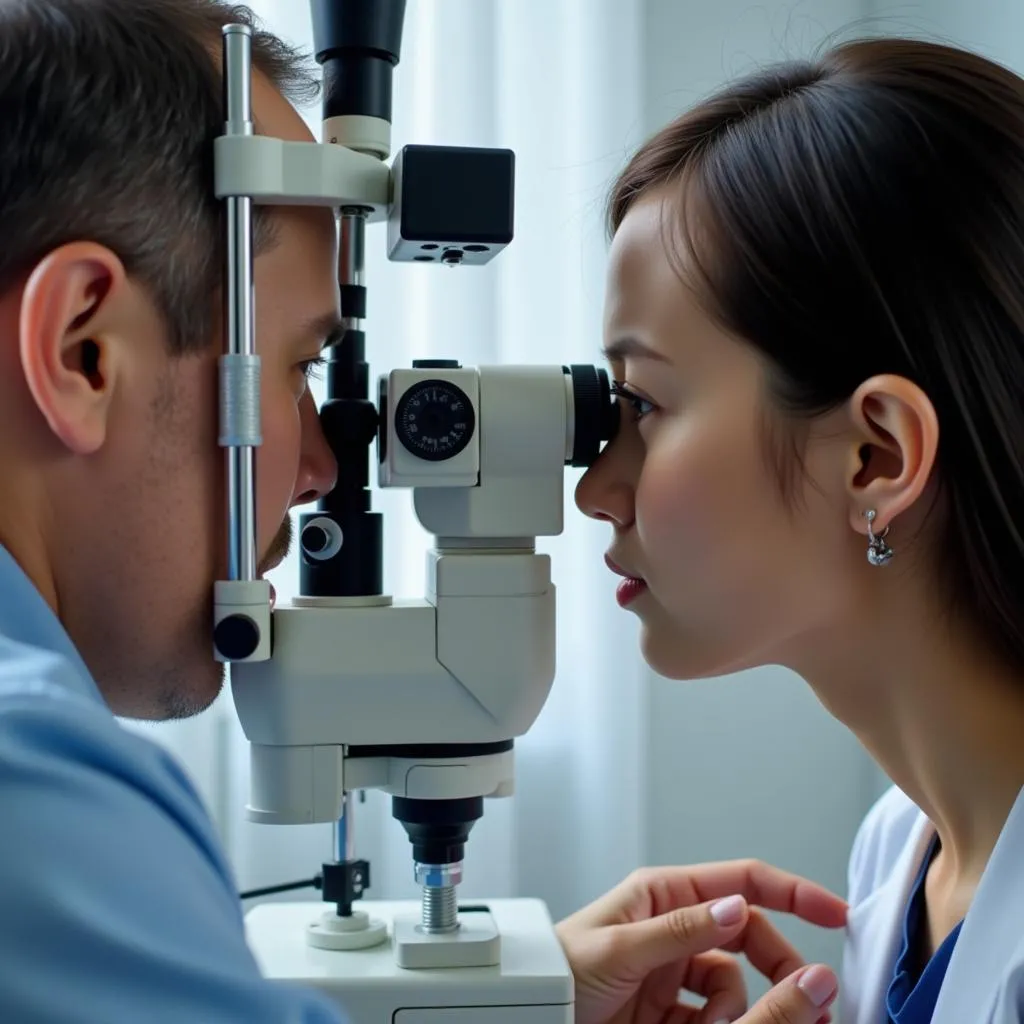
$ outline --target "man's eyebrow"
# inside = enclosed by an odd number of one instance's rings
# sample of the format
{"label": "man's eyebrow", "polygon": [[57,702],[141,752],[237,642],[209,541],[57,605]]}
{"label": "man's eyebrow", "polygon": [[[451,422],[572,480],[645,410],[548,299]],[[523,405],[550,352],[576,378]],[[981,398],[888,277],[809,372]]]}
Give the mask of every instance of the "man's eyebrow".
{"label": "man's eyebrow", "polygon": [[333,311],[315,316],[304,322],[297,335],[297,343],[302,346],[315,343],[319,343],[324,348],[330,347],[341,340],[346,330],[346,324],[337,312]]}
{"label": "man's eyebrow", "polygon": [[626,336],[619,338],[605,346],[603,351],[606,359],[611,362],[623,361],[627,358],[642,359],[649,359],[665,363],[671,362],[668,358],[635,337]]}

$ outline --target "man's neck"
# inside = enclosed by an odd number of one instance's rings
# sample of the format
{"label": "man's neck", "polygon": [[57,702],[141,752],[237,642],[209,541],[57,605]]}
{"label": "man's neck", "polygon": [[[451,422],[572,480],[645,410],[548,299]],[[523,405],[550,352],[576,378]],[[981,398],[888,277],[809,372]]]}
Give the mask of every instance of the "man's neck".
{"label": "man's neck", "polygon": [[37,524],[15,522],[8,511],[0,521],[0,544],[13,558],[55,614],[59,614],[58,592],[50,561],[46,553],[46,546]]}

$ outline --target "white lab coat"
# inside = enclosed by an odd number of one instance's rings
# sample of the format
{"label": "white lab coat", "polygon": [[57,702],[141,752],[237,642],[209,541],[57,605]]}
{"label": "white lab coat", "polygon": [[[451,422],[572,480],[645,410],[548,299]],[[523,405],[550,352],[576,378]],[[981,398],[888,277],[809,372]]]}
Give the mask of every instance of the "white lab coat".
{"label": "white lab coat", "polygon": [[[857,834],[850,862],[848,899],[850,906],[839,1000],[839,1024],[886,1024],[885,998],[902,938],[902,926],[908,897],[935,828],[906,795],[893,786],[872,808]],[[1022,789],[999,837],[963,925],[942,985],[931,1024],[1024,1024],[1024,793]]]}

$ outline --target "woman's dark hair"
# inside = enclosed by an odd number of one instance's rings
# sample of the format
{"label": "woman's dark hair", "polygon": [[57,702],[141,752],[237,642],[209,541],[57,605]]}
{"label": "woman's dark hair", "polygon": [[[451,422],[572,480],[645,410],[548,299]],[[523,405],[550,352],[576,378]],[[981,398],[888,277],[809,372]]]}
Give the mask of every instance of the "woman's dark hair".
{"label": "woman's dark hair", "polygon": [[[780,64],[733,83],[659,132],[635,155],[613,188],[608,221],[613,234],[634,202],[654,188],[677,195],[671,228],[688,253],[682,272],[712,316],[765,357],[772,397],[794,425],[842,405],[863,381],[874,374],[895,373],[915,382],[930,398],[939,420],[938,478],[943,513],[936,525],[936,567],[952,606],[965,613],[1018,669],[1024,668],[1024,81],[1008,70],[969,52],[921,41],[882,39],[843,44],[817,60]],[[792,498],[794,451],[775,451],[783,491]]]}

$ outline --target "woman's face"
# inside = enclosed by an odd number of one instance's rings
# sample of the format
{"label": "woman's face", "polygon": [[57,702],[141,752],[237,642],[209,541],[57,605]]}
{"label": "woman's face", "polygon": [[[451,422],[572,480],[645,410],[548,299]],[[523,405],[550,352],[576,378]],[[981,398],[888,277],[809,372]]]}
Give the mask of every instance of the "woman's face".
{"label": "woman's face", "polygon": [[767,398],[764,363],[754,350],[724,332],[700,308],[673,268],[664,246],[663,218],[674,214],[656,195],[636,202],[619,228],[611,249],[605,316],[605,336],[613,377],[636,397],[623,403],[621,431],[579,483],[575,500],[585,514],[608,521],[614,530],[608,556],[628,575],[644,580],[643,585],[626,585],[619,593],[641,620],[643,656],[658,673],[673,678],[707,677],[767,663],[792,664],[812,635],[828,631],[849,596],[850,544],[844,438],[832,440],[827,417],[810,425],[802,471],[797,468],[793,502],[784,502],[771,452],[784,427]]}

